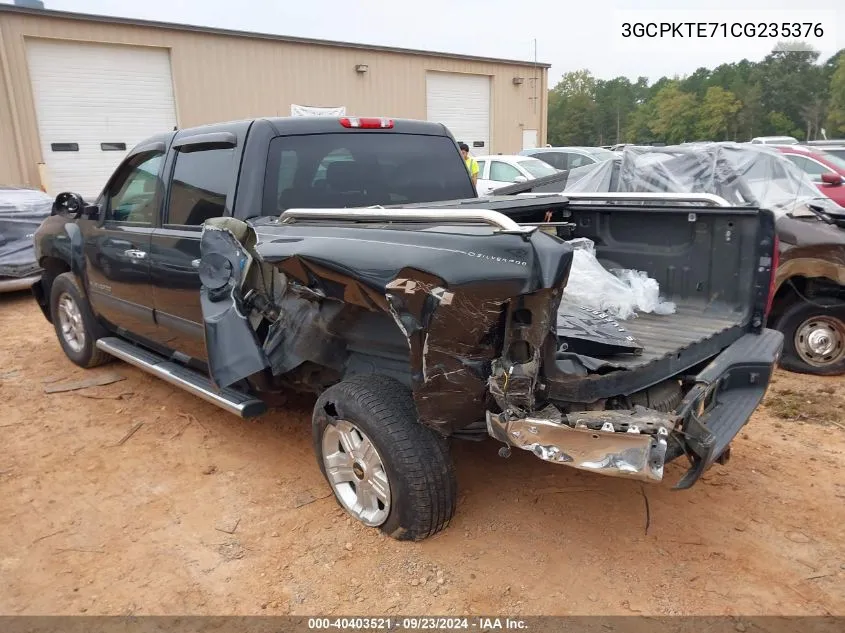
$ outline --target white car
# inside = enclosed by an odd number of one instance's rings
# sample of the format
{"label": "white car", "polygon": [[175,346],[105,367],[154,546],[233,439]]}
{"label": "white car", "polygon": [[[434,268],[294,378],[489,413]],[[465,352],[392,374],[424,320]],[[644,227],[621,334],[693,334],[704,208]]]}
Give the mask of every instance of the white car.
{"label": "white car", "polygon": [[796,138],[789,136],[766,136],[764,137],[756,137],[751,139],[750,143],[754,144],[777,145],[793,145],[798,144],[798,140]]}
{"label": "white car", "polygon": [[517,155],[489,155],[476,157],[479,167],[479,173],[476,188],[479,196],[488,195],[491,191],[505,186],[555,174],[558,170],[544,162],[535,158]]}

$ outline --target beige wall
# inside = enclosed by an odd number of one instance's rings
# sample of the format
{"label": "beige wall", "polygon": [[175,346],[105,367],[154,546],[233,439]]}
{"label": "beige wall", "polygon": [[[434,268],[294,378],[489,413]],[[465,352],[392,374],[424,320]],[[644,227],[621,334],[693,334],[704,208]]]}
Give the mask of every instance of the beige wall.
{"label": "beige wall", "polygon": [[[537,129],[540,144],[546,143],[546,69],[521,65],[297,43],[207,33],[0,12],[0,49],[3,74],[0,83],[0,183],[38,183],[37,163],[42,159],[26,58],[26,38],[35,37],[162,47],[170,49],[178,122],[180,127],[243,118],[290,115],[290,103],[326,106],[345,105],[352,115],[376,115],[422,119],[426,118],[426,93],[425,72],[431,70],[491,75],[491,152],[512,153],[521,149],[522,129]],[[362,76],[354,71],[355,64],[367,64],[370,70]],[[520,86],[511,83],[514,76],[526,78]],[[539,77],[535,95],[533,76]]]}

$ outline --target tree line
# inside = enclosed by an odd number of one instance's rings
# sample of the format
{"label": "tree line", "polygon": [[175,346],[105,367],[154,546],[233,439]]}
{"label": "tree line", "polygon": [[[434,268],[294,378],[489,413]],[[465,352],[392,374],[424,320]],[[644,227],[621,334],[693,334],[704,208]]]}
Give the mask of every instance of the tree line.
{"label": "tree line", "polygon": [[746,141],[756,136],[788,135],[804,141],[821,138],[823,128],[828,138],[845,138],[845,48],[823,62],[818,52],[788,43],[781,43],[759,63],[744,60],[710,69],[701,67],[686,77],[662,77],[652,84],[645,76],[632,82],[624,76],[606,80],[595,78],[588,69],[568,72],[548,94],[548,143],[557,146],[595,146],[619,143],[677,143],[695,141]]}

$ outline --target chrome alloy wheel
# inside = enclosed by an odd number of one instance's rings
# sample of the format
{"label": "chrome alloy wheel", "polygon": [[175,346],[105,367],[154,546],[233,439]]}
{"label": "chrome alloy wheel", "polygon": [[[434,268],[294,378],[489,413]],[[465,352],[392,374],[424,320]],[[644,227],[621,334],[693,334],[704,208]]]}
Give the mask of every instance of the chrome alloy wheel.
{"label": "chrome alloy wheel", "polygon": [[59,298],[57,308],[62,337],[71,350],[78,353],[83,349],[86,341],[85,331],[81,312],[75,300],[67,293],[62,293]]}
{"label": "chrome alloy wheel", "polygon": [[337,420],[332,424],[328,424],[323,433],[321,445],[323,462],[328,480],[336,496],[347,511],[367,526],[376,527],[384,523],[389,515],[391,506],[391,492],[386,470],[379,454],[371,440],[360,428],[345,420]]}

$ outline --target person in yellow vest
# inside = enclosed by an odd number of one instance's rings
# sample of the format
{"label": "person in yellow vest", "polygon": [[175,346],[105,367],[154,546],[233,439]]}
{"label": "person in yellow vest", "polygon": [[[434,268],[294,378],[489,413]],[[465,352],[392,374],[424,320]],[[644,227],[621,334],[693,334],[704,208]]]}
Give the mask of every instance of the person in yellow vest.
{"label": "person in yellow vest", "polygon": [[469,146],[465,143],[461,142],[459,145],[460,150],[465,162],[465,164],[472,180],[473,186],[476,186],[476,184],[479,172],[479,166],[477,161],[469,155]]}

